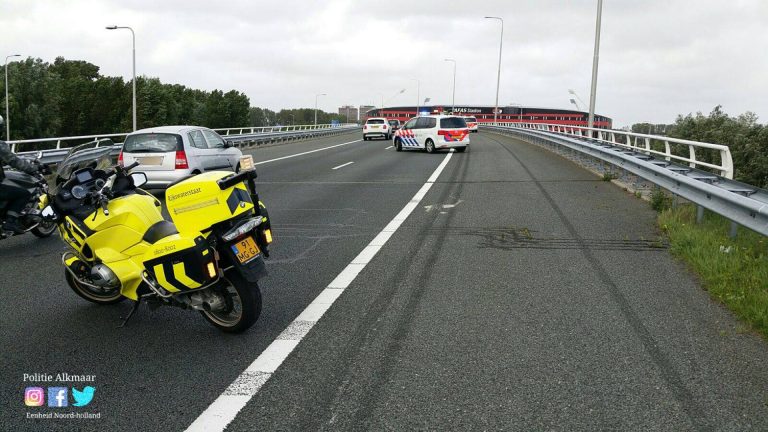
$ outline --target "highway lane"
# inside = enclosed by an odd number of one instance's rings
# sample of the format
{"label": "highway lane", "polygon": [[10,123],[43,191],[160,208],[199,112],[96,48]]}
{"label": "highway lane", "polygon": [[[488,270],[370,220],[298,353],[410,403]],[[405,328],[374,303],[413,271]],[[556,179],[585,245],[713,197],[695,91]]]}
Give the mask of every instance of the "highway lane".
{"label": "highway lane", "polygon": [[269,430],[767,430],[768,349],[763,339],[745,332],[729,312],[712,302],[682,265],[672,259],[654,226],[655,215],[646,204],[565,160],[536,147],[505,137],[483,133],[473,136],[472,151],[453,158],[423,202],[229,426],[228,431]]}
{"label": "highway lane", "polygon": [[[73,426],[106,430],[180,430],[192,421],[298,314],[373,237],[425,181],[440,160],[420,154],[405,161],[395,152],[383,150],[387,142],[361,142],[357,133],[260,149],[253,152],[257,163],[344,143],[350,144],[259,165],[258,189],[273,218],[276,241],[269,264],[270,275],[262,283],[264,306],[258,325],[244,335],[225,336],[207,324],[197,313],[168,308],[151,311],[143,307],[126,328],[116,329],[129,304],[101,308],[82,301],[65,285],[59,257],[64,248],[57,238],[39,240],[30,236],[13,238],[0,243],[0,254],[5,300],[0,307],[1,343],[6,348],[1,368],[3,385],[0,430],[39,430],[43,427],[70,431]],[[101,413],[101,420],[74,420],[68,423],[26,419],[21,393],[29,384],[22,381],[23,373],[96,374],[96,397],[89,410]],[[353,160],[355,164],[335,171],[330,168]]]}
{"label": "highway lane", "polygon": [[[505,137],[473,133],[473,149],[454,156],[415,211],[230,425],[230,430],[493,429],[648,429],[653,430],[766,429],[767,348],[761,339],[741,332],[731,315],[712,302],[658,240],[648,205],[564,160],[538,148]],[[268,264],[271,274],[263,283],[264,309],[257,326],[244,335],[222,335],[189,310],[143,308],[126,329],[115,328],[128,306],[95,307],[79,299],[65,286],[59,256],[64,247],[58,239],[14,238],[0,243],[4,299],[0,307],[0,342],[3,348],[0,430],[183,430],[214,401],[410,200],[445,156],[395,152],[386,141],[361,142],[358,133],[263,148],[252,152],[258,165],[260,194],[271,210],[277,241]],[[50,421],[24,419],[23,373],[96,374],[97,395],[90,410],[102,413],[101,420]]]}

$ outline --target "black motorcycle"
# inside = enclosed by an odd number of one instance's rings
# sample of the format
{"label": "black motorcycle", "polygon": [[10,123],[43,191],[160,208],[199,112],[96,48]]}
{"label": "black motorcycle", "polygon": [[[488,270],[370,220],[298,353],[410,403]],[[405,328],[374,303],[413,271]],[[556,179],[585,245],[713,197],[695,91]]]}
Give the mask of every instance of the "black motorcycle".
{"label": "black motorcycle", "polygon": [[47,204],[48,183],[42,174],[32,175],[5,167],[4,172],[5,176],[0,182],[4,186],[11,186],[27,190],[29,199],[20,216],[16,220],[16,224],[12,227],[6,224],[7,210],[9,202],[6,197],[0,196],[0,239],[22,234],[29,232],[38,237],[49,237],[57,228],[54,221],[45,220],[41,216],[41,211]]}

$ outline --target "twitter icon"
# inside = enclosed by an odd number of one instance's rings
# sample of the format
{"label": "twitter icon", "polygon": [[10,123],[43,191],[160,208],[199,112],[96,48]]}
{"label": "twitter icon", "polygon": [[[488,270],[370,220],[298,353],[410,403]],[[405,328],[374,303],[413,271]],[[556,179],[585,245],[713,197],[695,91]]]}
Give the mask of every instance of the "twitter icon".
{"label": "twitter icon", "polygon": [[91,386],[85,386],[82,391],[72,388],[72,395],[75,401],[72,405],[75,406],[80,407],[88,405],[92,400],[95,392],[95,388]]}

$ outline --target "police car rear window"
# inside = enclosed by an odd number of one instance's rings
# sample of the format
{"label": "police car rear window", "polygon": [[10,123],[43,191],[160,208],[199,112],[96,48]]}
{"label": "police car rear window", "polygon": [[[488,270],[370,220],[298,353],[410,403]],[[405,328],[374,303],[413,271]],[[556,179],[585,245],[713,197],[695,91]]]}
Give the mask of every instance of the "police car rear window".
{"label": "police car rear window", "polygon": [[134,153],[160,153],[180,151],[183,150],[183,144],[182,137],[176,134],[160,133],[147,133],[143,134],[130,135],[126,139],[123,148],[123,152]]}
{"label": "police car rear window", "polygon": [[466,128],[467,124],[463,118],[455,117],[444,118],[440,119],[440,128]]}
{"label": "police car rear window", "polygon": [[382,119],[369,119],[367,122],[367,124],[383,124],[386,122]]}

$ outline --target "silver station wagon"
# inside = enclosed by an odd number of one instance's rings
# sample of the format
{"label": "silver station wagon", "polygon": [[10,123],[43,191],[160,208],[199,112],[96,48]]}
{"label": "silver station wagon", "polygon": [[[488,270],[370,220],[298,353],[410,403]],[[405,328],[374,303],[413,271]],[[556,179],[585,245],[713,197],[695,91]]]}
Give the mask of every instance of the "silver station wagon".
{"label": "silver station wagon", "polygon": [[123,145],[118,162],[124,166],[130,165],[135,161],[141,163],[133,172],[144,172],[147,177],[146,188],[164,188],[180,179],[207,171],[217,170],[238,171],[242,152],[226,141],[214,131],[207,128],[195,126],[164,126],[139,130],[128,135]]}

